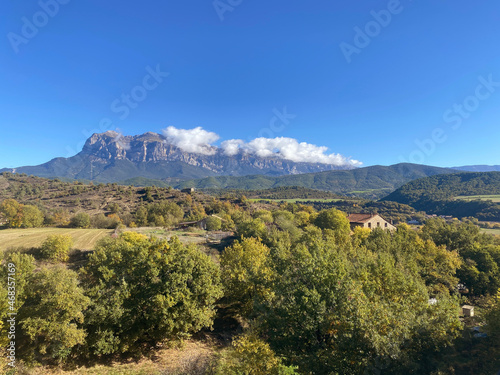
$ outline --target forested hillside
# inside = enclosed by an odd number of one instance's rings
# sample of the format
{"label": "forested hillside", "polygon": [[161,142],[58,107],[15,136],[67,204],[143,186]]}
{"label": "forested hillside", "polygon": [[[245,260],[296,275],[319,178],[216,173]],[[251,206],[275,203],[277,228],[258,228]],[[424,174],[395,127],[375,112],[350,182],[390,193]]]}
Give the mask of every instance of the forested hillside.
{"label": "forested hillside", "polygon": [[350,194],[370,198],[381,197],[411,180],[434,175],[456,172],[450,169],[404,163],[391,166],[373,166],[342,171],[331,171],[307,174],[302,174],[276,177],[257,175],[238,177],[223,176],[206,178],[197,180],[184,181],[174,184],[175,188],[194,187],[201,189],[242,189],[249,190],[266,189],[284,186],[296,186],[329,191],[341,194]]}
{"label": "forested hillside", "polygon": [[468,173],[458,173],[443,175],[438,175],[420,179],[408,183],[382,199],[385,201],[393,201],[409,205],[419,210],[442,215],[451,215],[459,217],[464,217],[473,216],[481,220],[485,220],[500,221],[500,206],[498,203],[482,200],[463,201],[454,199],[460,196],[489,195],[500,194],[500,172],[472,172]]}

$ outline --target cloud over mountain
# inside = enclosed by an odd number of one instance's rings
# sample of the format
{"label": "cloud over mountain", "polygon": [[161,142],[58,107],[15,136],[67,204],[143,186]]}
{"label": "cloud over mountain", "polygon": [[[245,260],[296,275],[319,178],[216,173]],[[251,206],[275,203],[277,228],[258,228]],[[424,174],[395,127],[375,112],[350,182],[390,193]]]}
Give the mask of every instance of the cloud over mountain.
{"label": "cloud over mountain", "polygon": [[[250,154],[260,157],[277,157],[295,162],[318,163],[339,166],[348,166],[357,167],[362,165],[361,161],[354,160],[339,154],[333,153],[327,154],[328,147],[324,146],[319,146],[304,142],[300,142],[293,138],[283,137],[269,138],[259,137],[248,142],[238,139],[234,139],[226,140],[221,143],[220,148],[225,155],[232,156],[242,153]],[[178,129],[172,126],[170,126],[162,131],[168,142],[173,144],[185,151],[195,153],[207,155],[212,155],[217,152],[217,148],[212,144],[220,138],[216,133],[207,131],[201,127],[197,127],[193,129]]]}
{"label": "cloud over mountain", "polygon": [[207,131],[201,127],[197,127],[193,129],[180,129],[170,126],[162,131],[168,142],[178,147],[184,151],[194,153],[208,155],[212,155],[216,153],[216,148],[210,145],[215,142],[220,138],[216,133]]}

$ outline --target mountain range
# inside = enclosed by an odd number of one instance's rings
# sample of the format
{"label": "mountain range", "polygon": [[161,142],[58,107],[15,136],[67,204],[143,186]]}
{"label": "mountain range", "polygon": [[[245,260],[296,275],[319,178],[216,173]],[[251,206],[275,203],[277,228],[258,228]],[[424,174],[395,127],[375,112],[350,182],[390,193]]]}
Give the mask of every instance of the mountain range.
{"label": "mountain range", "polygon": [[135,136],[123,136],[113,130],[104,133],[94,134],[87,140],[81,152],[72,157],[66,158],[56,158],[46,163],[35,166],[29,166],[0,170],[2,172],[24,173],[41,177],[61,177],[71,179],[82,179],[100,182],[116,182],[138,177],[163,180],[168,179],[191,179],[222,175],[239,176],[258,174],[273,176],[308,173],[329,170],[354,168],[351,164],[339,165],[318,163],[296,162],[277,156],[265,157],[260,157],[254,154],[242,152],[229,156],[221,149],[214,146],[207,154],[187,152],[171,143],[162,135],[150,132]]}
{"label": "mountain range", "polygon": [[86,142],[81,152],[69,158],[56,158],[42,165],[0,169],[0,172],[24,173],[41,177],[54,178],[75,179],[106,183],[111,182],[141,186],[151,185],[164,186],[227,189],[261,189],[285,186],[298,186],[347,194],[352,194],[375,198],[388,194],[404,184],[415,179],[442,174],[456,173],[458,171],[485,171],[500,170],[500,166],[472,166],[449,168],[444,168],[404,163],[391,166],[374,166],[357,168],[350,163],[333,164],[290,161],[277,154],[265,157],[242,151],[228,156],[221,148],[213,146],[204,153],[188,152],[169,141],[164,135],[150,132],[134,136],[125,136],[113,131],[98,134],[93,134]]}

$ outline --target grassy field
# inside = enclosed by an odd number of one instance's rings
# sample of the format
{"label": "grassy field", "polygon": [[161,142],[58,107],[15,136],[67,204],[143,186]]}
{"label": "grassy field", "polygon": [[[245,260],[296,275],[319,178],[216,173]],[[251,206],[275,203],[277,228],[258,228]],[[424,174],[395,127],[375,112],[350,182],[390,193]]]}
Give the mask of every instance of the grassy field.
{"label": "grassy field", "polygon": [[482,228],[481,230],[482,232],[495,235],[500,236],[500,229],[490,229]]}
{"label": "grassy field", "polygon": [[475,196],[458,196],[454,198],[457,200],[464,200],[468,201],[473,200],[489,200],[495,202],[500,202],[500,195],[477,195]]}
{"label": "grassy field", "polygon": [[[0,230],[0,251],[15,247],[24,247],[26,248],[39,247],[48,235],[57,234],[62,234],[71,235],[74,240],[74,248],[82,250],[91,250],[99,239],[111,235],[114,230],[102,229],[77,229],[55,228],[35,228],[31,229],[10,229]],[[128,228],[125,230],[133,231],[144,234],[148,236],[152,235],[156,237],[169,239],[173,236],[177,236],[184,243],[188,244],[193,243],[197,244],[206,242],[205,231],[196,231],[192,232],[186,231],[171,231],[161,228],[144,227],[145,228]]]}
{"label": "grassy field", "polygon": [[67,369],[42,367],[28,371],[29,375],[134,375],[161,375],[181,373],[184,374],[192,374],[201,373],[217,350],[217,346],[213,343],[200,341],[187,340],[181,348],[168,348],[157,350],[151,358],[143,358],[136,362],[131,360],[120,362],[116,362],[106,365],[93,365],[89,367],[82,367],[74,369]]}
{"label": "grassy field", "polygon": [[74,240],[74,248],[82,250],[91,250],[98,240],[113,233],[113,230],[101,229],[77,229],[55,228],[35,228],[31,229],[10,229],[0,230],[0,250],[5,250],[12,247],[23,247],[27,248],[38,247],[45,240],[48,235],[57,234],[63,234],[72,236]]}

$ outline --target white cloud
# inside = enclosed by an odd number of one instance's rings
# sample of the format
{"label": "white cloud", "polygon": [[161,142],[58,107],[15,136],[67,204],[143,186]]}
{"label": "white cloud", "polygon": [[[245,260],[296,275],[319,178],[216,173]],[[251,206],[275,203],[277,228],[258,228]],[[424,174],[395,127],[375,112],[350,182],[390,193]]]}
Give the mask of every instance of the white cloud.
{"label": "white cloud", "polygon": [[209,155],[215,154],[217,150],[212,144],[220,138],[216,133],[207,131],[201,127],[197,127],[193,129],[178,129],[172,126],[170,126],[162,131],[168,142],[173,144],[178,147],[187,152]]}
{"label": "white cloud", "polygon": [[284,159],[296,162],[300,162],[319,163],[340,166],[348,165],[353,166],[359,166],[363,163],[351,159],[335,153],[327,154],[328,147],[322,146],[318,146],[304,142],[299,143],[296,139],[283,137],[271,138],[265,138],[261,137],[253,140],[247,143],[241,140],[234,139],[222,142],[221,147],[227,155],[235,155],[240,151],[256,155],[262,157],[278,156]]}
{"label": "white cloud", "polygon": [[[270,157],[274,156],[295,162],[301,162],[318,163],[339,166],[348,166],[357,167],[363,164],[359,161],[350,159],[339,154],[332,153],[328,154],[328,148],[324,146],[318,146],[304,142],[299,142],[293,138],[282,137],[270,138],[259,137],[248,142],[238,139],[231,139],[222,142],[220,148],[227,156],[233,156],[241,152],[254,155],[261,157]],[[213,155],[217,152],[218,148],[212,145],[220,138],[216,133],[207,131],[201,127],[197,127],[193,129],[178,129],[172,126],[170,126],[162,131],[167,141],[187,152],[209,155]]]}
{"label": "white cloud", "polygon": [[239,139],[233,139],[231,140],[224,141],[221,143],[221,147],[226,155],[231,156],[233,156],[240,152],[241,148],[243,147],[245,143],[243,140]]}

